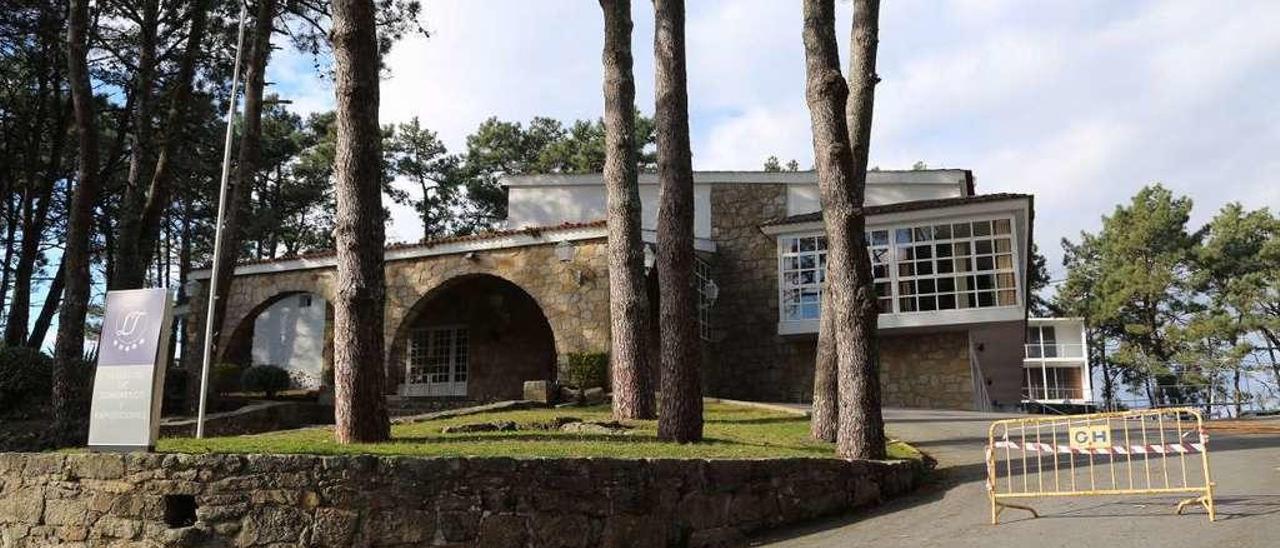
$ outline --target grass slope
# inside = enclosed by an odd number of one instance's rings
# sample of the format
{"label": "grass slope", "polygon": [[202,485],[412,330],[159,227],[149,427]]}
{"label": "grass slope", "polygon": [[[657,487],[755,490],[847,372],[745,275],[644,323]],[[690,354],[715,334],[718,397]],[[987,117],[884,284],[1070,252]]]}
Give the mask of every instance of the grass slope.
{"label": "grass slope", "polygon": [[[833,445],[812,441],[808,436],[808,419],[802,416],[727,404],[711,403],[705,409],[705,442],[681,445],[656,440],[656,421],[630,421],[633,430],[624,435],[595,435],[548,431],[524,431],[442,434],[441,428],[452,425],[494,421],[513,421],[520,425],[548,421],[559,416],[571,416],[586,420],[610,420],[612,412],[608,406],[575,408],[504,411],[417,423],[392,425],[392,441],[386,443],[341,445],[334,442],[331,428],[315,428],[249,436],[198,439],[188,438],[161,439],[156,450],[162,452],[203,453],[285,453],[329,455],[356,454],[435,456],[470,456],[532,458],[544,457],[683,458],[726,459],[795,457],[834,458]],[[894,442],[889,445],[890,458],[920,458],[920,454],[908,445]]]}

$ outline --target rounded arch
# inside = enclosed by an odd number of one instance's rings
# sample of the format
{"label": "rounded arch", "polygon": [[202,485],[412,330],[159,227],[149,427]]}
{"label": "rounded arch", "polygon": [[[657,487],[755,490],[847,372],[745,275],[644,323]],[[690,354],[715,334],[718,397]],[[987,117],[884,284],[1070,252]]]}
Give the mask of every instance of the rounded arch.
{"label": "rounded arch", "polygon": [[[229,332],[221,336],[222,342],[218,347],[217,362],[232,363],[243,366],[269,364],[285,368],[301,388],[318,389],[331,383],[332,345],[332,306],[319,291],[299,289],[285,289],[278,291],[234,317],[228,316],[224,325],[232,327]],[[266,319],[267,323],[260,325],[259,321]]]}
{"label": "rounded arch", "polygon": [[557,350],[555,334],[542,305],[532,293],[507,278],[487,273],[467,273],[454,276],[423,292],[402,316],[389,342],[387,354],[387,393],[409,396],[451,396],[480,401],[521,397],[523,382],[531,380],[551,380],[555,379]]}

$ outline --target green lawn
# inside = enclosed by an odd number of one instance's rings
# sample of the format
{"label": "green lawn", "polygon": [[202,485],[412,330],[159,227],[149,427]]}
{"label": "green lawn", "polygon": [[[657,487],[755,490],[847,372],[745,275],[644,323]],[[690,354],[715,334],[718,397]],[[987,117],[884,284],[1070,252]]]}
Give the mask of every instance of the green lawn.
{"label": "green lawn", "polygon": [[[161,439],[156,450],[163,452],[203,453],[294,453],[327,455],[361,454],[436,456],[499,456],[523,458],[550,457],[681,458],[706,458],[713,459],[794,457],[827,458],[834,456],[833,446],[808,439],[808,418],[797,415],[727,404],[707,404],[704,442],[684,445],[657,441],[655,421],[627,422],[635,428],[624,435],[580,434],[555,431],[524,431],[442,434],[440,428],[451,425],[495,421],[512,421],[520,425],[551,421],[554,417],[569,416],[589,420],[610,420],[610,410],[608,406],[504,411],[417,423],[392,426],[392,442],[373,444],[340,445],[333,442],[331,428],[317,428],[249,436],[211,438],[200,440],[189,438]],[[888,446],[890,458],[919,458],[919,453],[906,444],[893,443]]]}

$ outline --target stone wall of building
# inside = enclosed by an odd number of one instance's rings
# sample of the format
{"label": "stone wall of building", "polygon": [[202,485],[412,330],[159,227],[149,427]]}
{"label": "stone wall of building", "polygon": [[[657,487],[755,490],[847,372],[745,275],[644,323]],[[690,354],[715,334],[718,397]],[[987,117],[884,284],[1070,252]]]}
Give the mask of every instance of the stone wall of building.
{"label": "stone wall of building", "polygon": [[[387,301],[384,319],[384,333],[389,357],[407,330],[412,311],[451,281],[465,276],[488,275],[503,279],[522,289],[537,303],[551,328],[557,354],[607,351],[609,347],[608,280],[604,239],[576,241],[574,259],[566,263],[557,258],[552,244],[539,245],[391,261],[386,264]],[[336,270],[329,267],[237,276],[233,281],[227,296],[227,311],[219,337],[219,351],[244,346],[237,338],[251,337],[253,319],[271,303],[290,295],[313,293],[332,303],[336,297]],[[204,329],[202,311],[206,308],[207,283],[207,279],[193,293],[190,301],[193,314],[186,326],[190,348],[200,348]],[[197,351],[186,356],[197,363],[187,365],[197,367],[200,356]]]}
{"label": "stone wall of building", "polygon": [[0,454],[0,546],[65,544],[175,546],[390,546],[427,545],[515,547],[522,546],[720,546],[742,544],[745,533],[848,511],[912,490],[922,469],[916,461],[879,462],[808,459],[723,461],[666,460],[355,457],[121,454],[9,454]]}
{"label": "stone wall of building", "polygon": [[778,312],[777,244],[774,237],[763,234],[760,229],[761,222],[786,216],[786,187],[778,184],[721,184],[713,187],[711,195],[712,237],[717,245],[712,266],[713,277],[721,290],[711,315],[712,329],[711,353],[716,359],[705,368],[704,385],[708,394],[729,398],[771,401],[808,401],[811,390],[812,359],[808,359],[809,367],[797,367],[806,352],[812,356],[812,343],[801,339],[783,337],[777,334]]}
{"label": "stone wall of building", "polygon": [[968,334],[965,330],[895,335],[881,335],[880,340],[882,402],[886,406],[927,408],[974,409],[973,386],[969,357]]}

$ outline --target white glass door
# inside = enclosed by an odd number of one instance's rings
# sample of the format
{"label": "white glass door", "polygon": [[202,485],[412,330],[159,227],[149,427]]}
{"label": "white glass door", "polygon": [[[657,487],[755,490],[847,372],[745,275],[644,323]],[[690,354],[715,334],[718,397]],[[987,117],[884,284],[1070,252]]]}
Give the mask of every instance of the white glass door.
{"label": "white glass door", "polygon": [[468,372],[468,329],[464,326],[443,326],[416,329],[411,332],[407,352],[406,377],[402,391],[404,396],[466,396]]}

